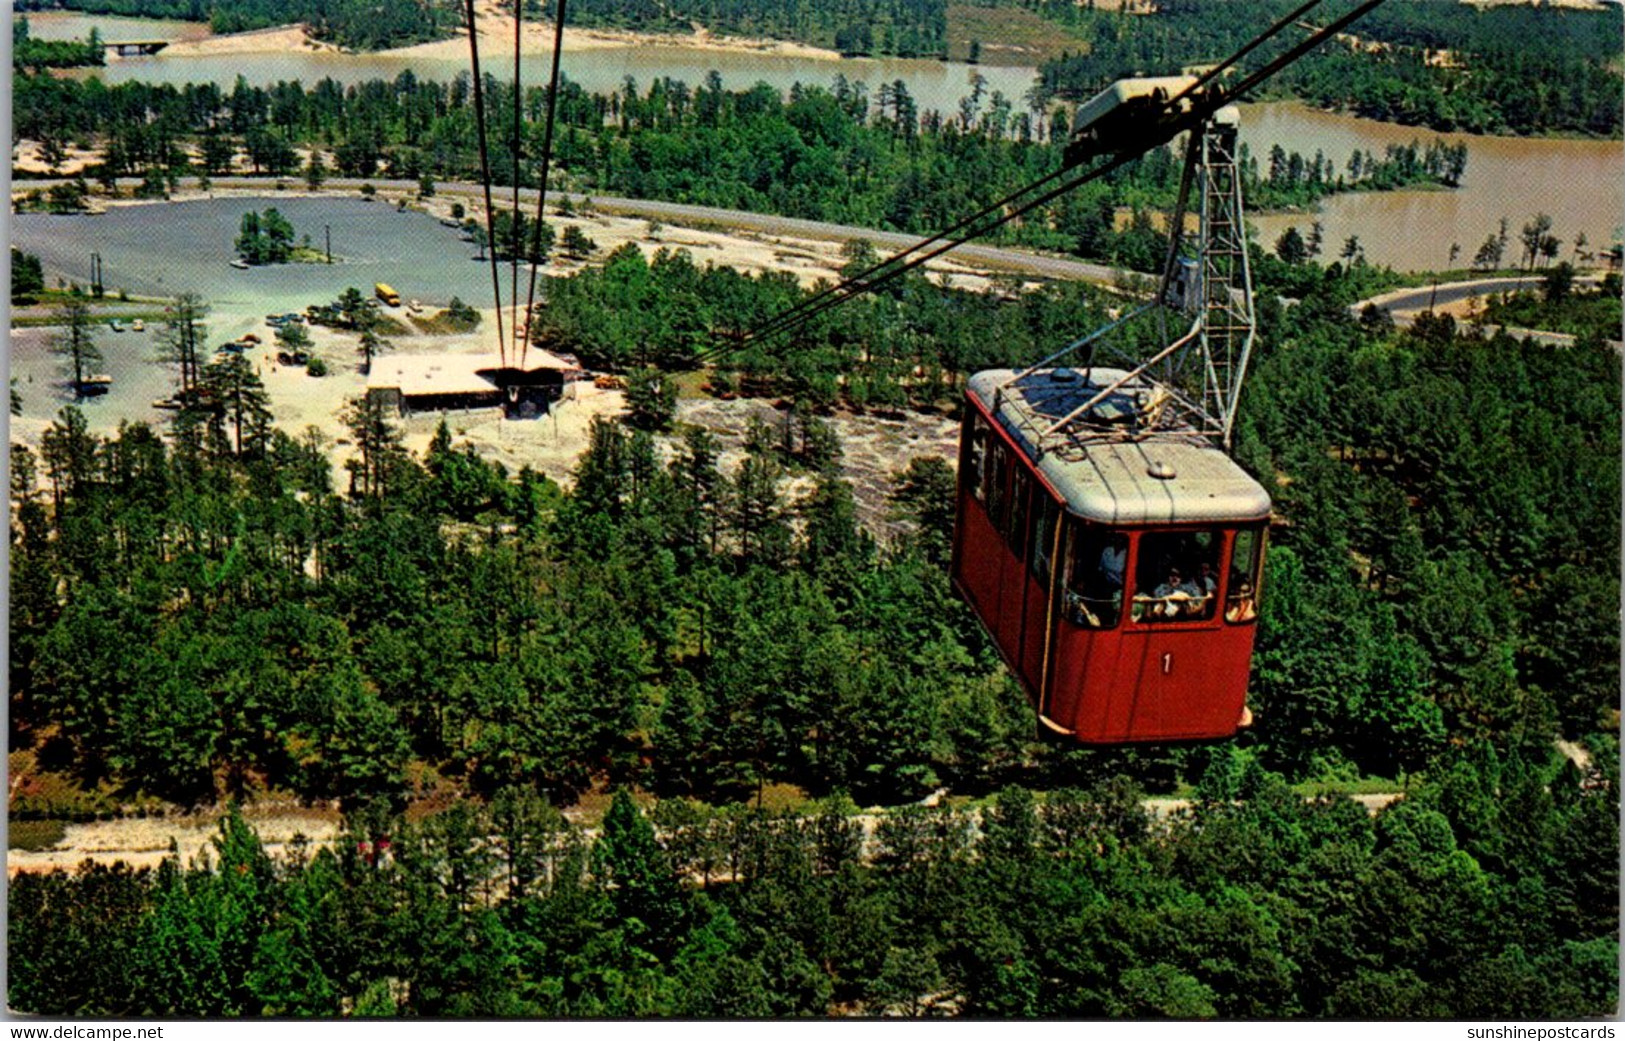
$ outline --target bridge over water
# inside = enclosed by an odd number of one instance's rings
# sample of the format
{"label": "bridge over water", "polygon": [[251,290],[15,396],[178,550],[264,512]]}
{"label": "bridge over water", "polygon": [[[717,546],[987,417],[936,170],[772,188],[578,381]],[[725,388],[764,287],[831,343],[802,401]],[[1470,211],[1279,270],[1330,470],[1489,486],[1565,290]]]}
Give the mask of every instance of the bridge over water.
{"label": "bridge over water", "polygon": [[104,46],[107,51],[118,56],[134,56],[153,55],[164,49],[172,40],[127,40],[105,42]]}

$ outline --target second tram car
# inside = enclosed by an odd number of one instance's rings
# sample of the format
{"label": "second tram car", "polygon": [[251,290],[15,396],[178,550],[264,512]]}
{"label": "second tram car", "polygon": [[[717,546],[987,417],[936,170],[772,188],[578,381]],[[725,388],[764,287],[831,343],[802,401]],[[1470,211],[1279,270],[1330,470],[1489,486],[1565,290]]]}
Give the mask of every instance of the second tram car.
{"label": "second tram car", "polygon": [[[1264,488],[1207,438],[1175,430],[1134,437],[1136,422],[1157,405],[1158,386],[1122,370],[1099,368],[983,371],[970,380],[959,471],[952,581],[979,616],[1049,729],[1091,745],[1227,738],[1251,722],[1246,700],[1270,499]],[[1040,435],[1045,422],[1080,413],[1097,428],[1121,422],[1124,436],[1050,442]]]}

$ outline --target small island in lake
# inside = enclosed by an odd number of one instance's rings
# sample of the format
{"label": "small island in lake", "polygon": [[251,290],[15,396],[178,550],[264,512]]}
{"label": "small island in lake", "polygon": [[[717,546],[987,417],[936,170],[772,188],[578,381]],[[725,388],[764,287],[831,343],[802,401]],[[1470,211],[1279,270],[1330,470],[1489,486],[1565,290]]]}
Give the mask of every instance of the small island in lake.
{"label": "small island in lake", "polygon": [[274,206],[262,212],[250,211],[243,216],[235,246],[239,257],[232,266],[257,266],[288,263],[328,263],[327,255],[306,243],[294,244],[295,233],[292,225]]}

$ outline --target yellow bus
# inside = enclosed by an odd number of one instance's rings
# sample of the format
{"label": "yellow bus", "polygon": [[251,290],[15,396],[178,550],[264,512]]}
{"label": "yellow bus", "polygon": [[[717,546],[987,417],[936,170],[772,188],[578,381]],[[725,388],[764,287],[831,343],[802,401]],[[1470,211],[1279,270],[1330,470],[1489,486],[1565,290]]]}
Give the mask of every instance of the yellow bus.
{"label": "yellow bus", "polygon": [[375,284],[375,293],[378,299],[389,306],[396,307],[400,306],[401,301],[400,294],[389,285],[382,282]]}

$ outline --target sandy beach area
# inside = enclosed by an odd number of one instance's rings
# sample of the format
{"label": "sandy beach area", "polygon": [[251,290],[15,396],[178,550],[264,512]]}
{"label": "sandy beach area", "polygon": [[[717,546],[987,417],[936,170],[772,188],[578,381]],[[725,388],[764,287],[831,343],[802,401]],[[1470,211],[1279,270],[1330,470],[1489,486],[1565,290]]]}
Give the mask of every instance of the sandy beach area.
{"label": "sandy beach area", "polygon": [[[703,50],[769,54],[818,60],[837,60],[842,56],[836,51],[793,42],[716,35],[697,25],[693,32],[661,34],[566,26],[563,49],[570,53],[634,47],[667,46]],[[298,51],[335,52],[341,48],[311,38],[303,25],[289,25],[266,29],[178,41],[165,49],[165,57],[194,57]],[[481,46],[492,54],[510,54],[515,20],[489,0],[483,0],[476,7]],[[469,52],[466,34],[460,33],[454,37],[376,52],[382,56],[447,60],[467,60]],[[551,54],[553,30],[550,20],[526,20],[521,43],[522,54]]]}
{"label": "sandy beach area", "polygon": [[172,44],[162,53],[167,57],[193,57],[238,54],[273,53],[286,53],[291,51],[336,52],[341,49],[311,38],[303,25],[295,24],[226,35],[209,35],[193,40],[184,40]]}
{"label": "sandy beach area", "polygon": [[[567,53],[641,46],[670,46],[706,50],[772,54],[813,59],[837,60],[841,57],[838,51],[787,41],[718,36],[698,26],[688,34],[659,34],[603,29],[572,28],[566,25],[563,50]],[[514,19],[491,0],[483,0],[475,5],[482,48],[506,48],[509,55],[514,34]],[[454,60],[467,58],[469,53],[466,35],[380,52],[386,55]],[[551,54],[553,31],[550,10],[542,20],[526,20],[521,42],[522,54]]]}
{"label": "sandy beach area", "polygon": [[[14,143],[12,150],[12,171],[32,174],[71,177],[82,172],[90,166],[101,161],[103,154],[101,149],[83,149],[70,142],[63,147],[63,161],[53,170],[44,156],[41,144],[35,141],[24,139]],[[30,187],[26,181],[14,182],[13,193],[25,191]]]}

